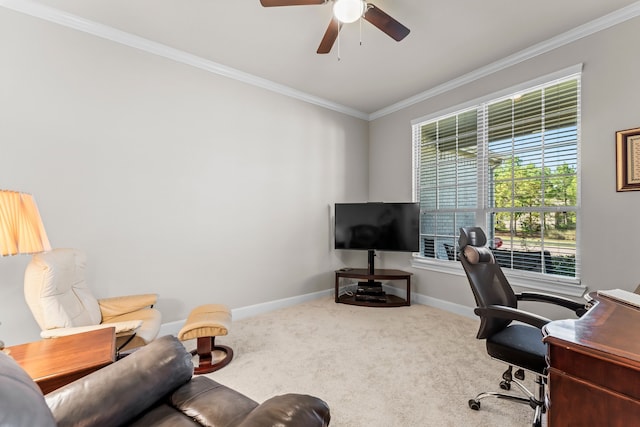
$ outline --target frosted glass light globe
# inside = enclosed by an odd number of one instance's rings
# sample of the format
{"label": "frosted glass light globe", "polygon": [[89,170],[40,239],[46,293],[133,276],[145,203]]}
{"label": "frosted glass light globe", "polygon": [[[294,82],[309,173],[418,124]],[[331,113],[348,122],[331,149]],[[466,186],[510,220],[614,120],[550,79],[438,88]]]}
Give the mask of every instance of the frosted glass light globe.
{"label": "frosted glass light globe", "polygon": [[340,22],[345,23],[351,23],[356,21],[363,15],[365,6],[365,2],[362,0],[337,0],[334,2],[333,11],[334,15]]}

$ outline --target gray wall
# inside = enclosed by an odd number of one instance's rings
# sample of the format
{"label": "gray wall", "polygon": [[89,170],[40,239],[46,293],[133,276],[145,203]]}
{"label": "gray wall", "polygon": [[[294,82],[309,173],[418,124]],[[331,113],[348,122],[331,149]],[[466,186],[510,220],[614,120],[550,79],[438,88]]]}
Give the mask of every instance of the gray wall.
{"label": "gray wall", "polygon": [[[98,297],[157,291],[164,323],[184,319],[192,307],[204,303],[224,303],[234,308],[330,289],[333,279],[331,271],[343,263],[331,249],[329,205],[337,201],[367,200],[368,185],[368,127],[369,123],[73,30],[0,8],[0,188],[33,193],[53,247],[78,247],[89,254],[89,281]],[[9,345],[38,339],[39,330],[23,298],[23,274],[29,255],[0,258],[0,337]]]}
{"label": "gray wall", "polygon": [[[637,95],[640,91],[640,57],[633,54],[640,39],[640,19],[636,18],[501,71],[464,86],[373,121],[370,127],[370,199],[382,200],[408,199],[412,196],[411,157],[411,120],[446,109],[579,63],[584,63],[582,78],[582,130],[581,161],[582,197],[581,232],[582,282],[589,290],[619,288],[633,290],[640,281],[639,259],[637,243],[640,239],[640,229],[637,225],[640,208],[640,192],[619,193],[615,192],[615,131],[640,127],[640,106]],[[422,269],[411,269],[415,276],[415,288],[418,293],[457,304],[473,305],[473,299],[464,276],[434,272]],[[410,256],[405,255],[385,256],[384,266],[408,269]]]}
{"label": "gray wall", "polygon": [[[640,34],[640,22],[637,18],[370,123],[339,114],[50,23],[0,8],[0,188],[34,193],[53,247],[81,247],[89,256],[89,280],[98,297],[143,292],[158,292],[165,323],[185,318],[191,307],[204,302],[222,302],[236,308],[331,288],[334,267],[367,262],[363,257],[331,251],[329,206],[337,201],[408,200],[412,197],[411,166],[411,120],[578,63],[584,63],[582,129],[582,278],[590,290],[617,287],[633,289],[640,279],[636,272],[638,229],[635,224],[640,201],[640,193],[615,193],[614,131],[640,126],[636,96],[640,89],[640,58],[633,53]],[[0,258],[0,337],[10,345],[37,339],[39,330],[24,301],[21,282],[29,256]],[[381,253],[376,266],[413,270],[415,292],[443,301],[468,306],[474,305],[465,277],[410,268],[408,255]]]}

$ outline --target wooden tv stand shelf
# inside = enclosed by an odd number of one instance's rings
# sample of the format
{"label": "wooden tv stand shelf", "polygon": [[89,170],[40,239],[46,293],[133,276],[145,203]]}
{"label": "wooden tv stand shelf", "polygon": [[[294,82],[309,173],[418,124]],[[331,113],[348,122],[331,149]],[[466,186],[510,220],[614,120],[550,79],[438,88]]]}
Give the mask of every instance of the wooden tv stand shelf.
{"label": "wooden tv stand shelf", "polygon": [[[389,269],[375,269],[372,275],[368,269],[345,268],[335,271],[335,302],[354,305],[372,307],[389,307],[410,306],[411,290],[410,278],[412,274],[401,270]],[[356,300],[355,295],[344,294],[340,295],[339,291],[341,278],[354,279],[362,281],[391,280],[404,280],[406,283],[406,299],[393,295],[386,295],[386,302],[362,301]]]}

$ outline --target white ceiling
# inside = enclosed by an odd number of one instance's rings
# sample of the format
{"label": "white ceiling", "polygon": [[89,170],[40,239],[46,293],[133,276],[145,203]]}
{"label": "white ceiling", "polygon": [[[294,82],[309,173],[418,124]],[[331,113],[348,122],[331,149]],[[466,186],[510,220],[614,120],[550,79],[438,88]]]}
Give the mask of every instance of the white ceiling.
{"label": "white ceiling", "polygon": [[264,8],[258,0],[0,0],[0,5],[20,10],[17,4],[43,5],[190,53],[204,59],[293,89],[368,116],[414,96],[499,62],[552,40],[576,38],[589,33],[585,28],[600,28],[640,14],[640,0],[539,0],[535,1],[503,0],[370,0],[374,4],[409,28],[411,32],[402,42],[396,42],[366,21],[345,25],[340,34],[338,59],[338,42],[327,56],[315,53],[331,17],[331,4]]}

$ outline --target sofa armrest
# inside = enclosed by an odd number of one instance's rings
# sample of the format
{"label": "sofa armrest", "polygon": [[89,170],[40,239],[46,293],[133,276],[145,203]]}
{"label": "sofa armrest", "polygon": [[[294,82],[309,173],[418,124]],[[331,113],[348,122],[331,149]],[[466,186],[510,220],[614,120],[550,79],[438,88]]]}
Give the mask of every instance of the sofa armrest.
{"label": "sofa armrest", "polygon": [[73,426],[98,427],[126,425],[139,415],[158,402],[166,395],[190,380],[193,373],[192,356],[175,337],[165,336],[156,340],[114,363],[73,382],[46,395],[45,399],[54,416],[58,427]]}
{"label": "sofa armrest", "polygon": [[238,427],[259,427],[268,426],[291,427],[303,426],[308,427],[325,427],[329,425],[330,419],[330,413],[328,405],[322,400],[313,396],[298,394],[286,394],[273,397],[267,400],[251,412],[243,421],[238,424]]}
{"label": "sofa armrest", "polygon": [[102,321],[105,322],[114,317],[129,313],[148,307],[152,307],[157,301],[157,294],[142,294],[138,295],[134,295],[114,297],[99,299],[98,302],[102,316]]}

